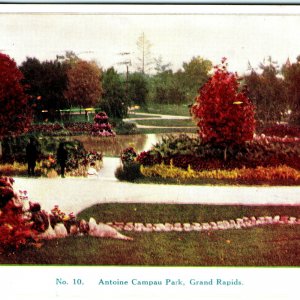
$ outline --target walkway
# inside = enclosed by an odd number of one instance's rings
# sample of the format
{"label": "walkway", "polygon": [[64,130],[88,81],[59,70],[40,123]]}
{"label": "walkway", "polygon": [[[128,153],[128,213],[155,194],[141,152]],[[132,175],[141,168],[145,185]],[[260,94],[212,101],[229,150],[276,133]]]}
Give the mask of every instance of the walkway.
{"label": "walkway", "polygon": [[[124,118],[123,121],[125,122],[131,122],[145,120],[190,120],[191,118],[190,116],[170,115],[159,114],[143,113],[137,113],[137,115],[145,116],[143,117]],[[184,129],[197,128],[194,126],[160,126],[146,125],[136,124],[137,128],[145,128],[152,129],[150,128],[156,129],[160,128],[168,129],[173,128],[181,129],[186,128]],[[130,113],[133,115],[136,113]]]}
{"label": "walkway", "polygon": [[35,179],[31,178],[15,178],[15,190],[27,190],[29,194],[29,200],[41,203],[43,209],[50,211],[57,203],[63,211],[76,213],[92,205],[99,203],[117,202],[122,203],[126,202],[137,203],[188,203],[211,204],[245,204],[250,205],[271,204],[282,205],[280,204],[296,205],[300,205],[300,186],[294,187],[257,187],[253,186],[245,187],[223,186],[199,186],[144,184],[138,184],[123,182],[119,182],[114,176],[114,171],[120,162],[118,158],[112,158],[104,157],[104,166],[100,173],[100,177],[91,179],[89,178],[56,178],[52,179],[42,178]]}

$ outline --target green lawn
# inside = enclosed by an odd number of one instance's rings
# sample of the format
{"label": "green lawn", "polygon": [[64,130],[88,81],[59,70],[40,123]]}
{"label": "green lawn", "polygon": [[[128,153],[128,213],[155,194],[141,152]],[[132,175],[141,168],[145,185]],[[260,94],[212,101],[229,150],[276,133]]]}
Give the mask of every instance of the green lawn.
{"label": "green lawn", "polygon": [[1,254],[0,259],[0,264],[79,265],[127,265],[150,266],[300,266],[300,226],[278,225],[248,229],[205,232],[199,232],[139,233],[127,233],[134,238],[133,242],[128,241],[88,237],[72,237],[48,241],[40,249],[27,248],[8,254]]}
{"label": "green lawn", "polygon": [[[81,237],[70,237],[63,239],[45,241],[41,248],[26,247],[10,253],[1,253],[0,258],[0,264],[79,265],[124,265],[153,266],[300,266],[300,225],[269,225],[238,230],[234,229],[219,231],[197,232],[155,232],[149,233],[123,232],[127,235],[133,237],[133,241],[114,240],[105,238]],[[215,205],[131,204],[99,204],[89,208],[80,213],[78,217],[88,219],[91,215],[99,221],[148,222],[205,222],[234,219],[245,216],[263,216],[286,215],[300,217],[300,206],[241,206]]]}
{"label": "green lawn", "polygon": [[257,206],[251,205],[215,205],[193,204],[167,204],[123,203],[106,203],[104,204],[97,204],[79,213],[78,218],[87,220],[90,217],[94,217],[97,221],[108,222],[118,221],[127,222],[161,223],[170,222],[206,222],[227,220],[239,218],[244,216],[249,217],[253,216],[258,217],[263,216],[286,215],[300,218],[300,206],[289,205],[287,206],[261,205]]}

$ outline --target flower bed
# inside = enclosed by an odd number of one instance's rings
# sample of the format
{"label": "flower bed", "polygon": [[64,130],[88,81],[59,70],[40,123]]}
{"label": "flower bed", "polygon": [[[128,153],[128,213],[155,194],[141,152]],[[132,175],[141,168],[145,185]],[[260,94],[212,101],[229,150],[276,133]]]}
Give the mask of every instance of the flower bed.
{"label": "flower bed", "polygon": [[73,213],[67,214],[60,210],[58,204],[49,212],[44,211],[39,203],[33,203],[28,200],[28,195],[27,191],[22,191],[16,192],[13,188],[14,179],[7,177],[0,177],[0,252],[5,251],[10,252],[14,251],[23,245],[32,245],[37,247],[41,246],[40,242],[44,239],[63,238],[69,235],[89,235],[97,237],[108,237],[127,240],[132,239],[123,235],[113,228],[105,224],[98,224],[92,217],[88,223],[84,220],[78,220]]}
{"label": "flower bed", "polygon": [[266,135],[267,136],[287,137],[296,137],[300,138],[300,127],[298,126],[294,126],[286,124],[272,124],[274,125],[267,126],[261,130],[261,133]]}
{"label": "flower bed", "polygon": [[206,181],[215,180],[231,183],[248,184],[259,184],[282,185],[300,185],[300,172],[292,168],[286,166],[272,167],[264,168],[266,167],[258,167],[254,169],[247,168],[228,170],[223,170],[219,169],[202,171],[196,171],[189,167],[186,171],[185,169],[174,167],[171,162],[171,165],[167,165],[161,164],[147,167],[141,166],[141,173],[146,177],[156,177],[176,179],[180,181],[186,181],[194,179],[208,180]]}
{"label": "flower bed", "polygon": [[105,112],[101,112],[96,114],[94,118],[94,124],[87,122],[71,122],[62,124],[58,123],[52,123],[34,124],[30,125],[29,129],[29,133],[43,134],[48,136],[71,135],[86,134],[90,134],[94,136],[101,136],[105,137],[110,136],[115,136],[115,133],[109,121],[108,117]]}
{"label": "flower bed", "polygon": [[[284,164],[300,171],[300,142],[295,138],[288,139],[260,136],[256,136],[253,141],[238,145],[233,145],[229,146],[223,145],[216,145],[209,143],[201,143],[200,139],[188,137],[184,134],[179,136],[171,136],[163,139],[162,142],[156,145],[149,151],[142,152],[137,156],[137,160],[141,165],[148,166],[162,163],[169,165],[172,159],[173,165],[186,170],[188,166],[197,171],[206,170],[221,169],[228,170],[245,167],[250,168],[255,168],[259,166],[268,167],[276,167]],[[226,150],[226,158],[224,156]]]}
{"label": "flower bed", "polygon": [[[198,179],[203,183],[206,179],[208,183],[227,182],[245,184],[299,185],[300,157],[300,140],[296,138],[260,136],[255,136],[253,141],[246,142],[241,144],[230,144],[232,145],[209,143],[204,143],[198,138],[191,137],[186,135],[164,137],[161,142],[153,146],[150,150],[142,152],[131,158],[136,173],[137,163],[141,166],[142,171],[141,176],[134,178],[152,177],[171,178],[181,181]],[[126,180],[123,175],[121,177],[118,169],[116,176],[121,180]],[[134,170],[127,170],[127,174],[131,174]],[[128,149],[124,149],[123,155],[128,152]],[[134,149],[130,149],[130,153],[135,153]]]}

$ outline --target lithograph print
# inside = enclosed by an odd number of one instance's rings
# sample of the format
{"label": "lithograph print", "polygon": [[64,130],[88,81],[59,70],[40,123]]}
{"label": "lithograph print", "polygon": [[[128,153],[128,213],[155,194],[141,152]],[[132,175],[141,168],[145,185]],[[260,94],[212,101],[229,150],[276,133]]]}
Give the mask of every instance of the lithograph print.
{"label": "lithograph print", "polygon": [[300,47],[297,30],[300,24],[300,10],[298,6],[143,5],[100,5],[1,5],[0,26],[0,261],[1,289],[6,297],[17,299],[74,299],[92,297],[107,299],[149,299],[154,297],[180,299],[239,299],[243,297],[290,299],[294,296],[300,263]]}

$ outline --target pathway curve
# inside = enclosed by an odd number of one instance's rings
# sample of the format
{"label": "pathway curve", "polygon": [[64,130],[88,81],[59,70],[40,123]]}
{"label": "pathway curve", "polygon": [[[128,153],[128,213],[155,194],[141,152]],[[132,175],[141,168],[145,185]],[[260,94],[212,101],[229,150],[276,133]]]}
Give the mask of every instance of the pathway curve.
{"label": "pathway curve", "polygon": [[[137,113],[140,116],[140,115],[145,117],[139,117],[125,118],[122,120],[125,122],[131,122],[145,120],[162,120],[160,119],[167,120],[190,120],[191,118],[190,116],[170,115],[159,114],[143,113]],[[195,128],[195,126],[159,126],[145,125],[137,124],[137,128],[166,128],[164,129],[172,128],[176,128],[180,129],[185,128],[191,129],[189,128]],[[130,113],[134,116],[135,113]]]}
{"label": "pathway curve", "polygon": [[300,186],[292,187],[279,187],[249,186],[245,187],[225,186],[210,186],[172,185],[146,184],[138,184],[118,181],[114,176],[114,172],[116,168],[120,163],[119,158],[114,158],[104,157],[104,166],[100,173],[99,178],[55,178],[51,179],[45,178],[16,178],[15,186],[16,190],[27,190],[31,201],[40,202],[43,208],[48,211],[52,209],[56,204],[60,206],[63,211],[76,213],[92,205],[99,203],[117,202],[122,203],[187,203],[210,204],[245,204],[249,205],[270,204],[275,204],[300,205]]}

